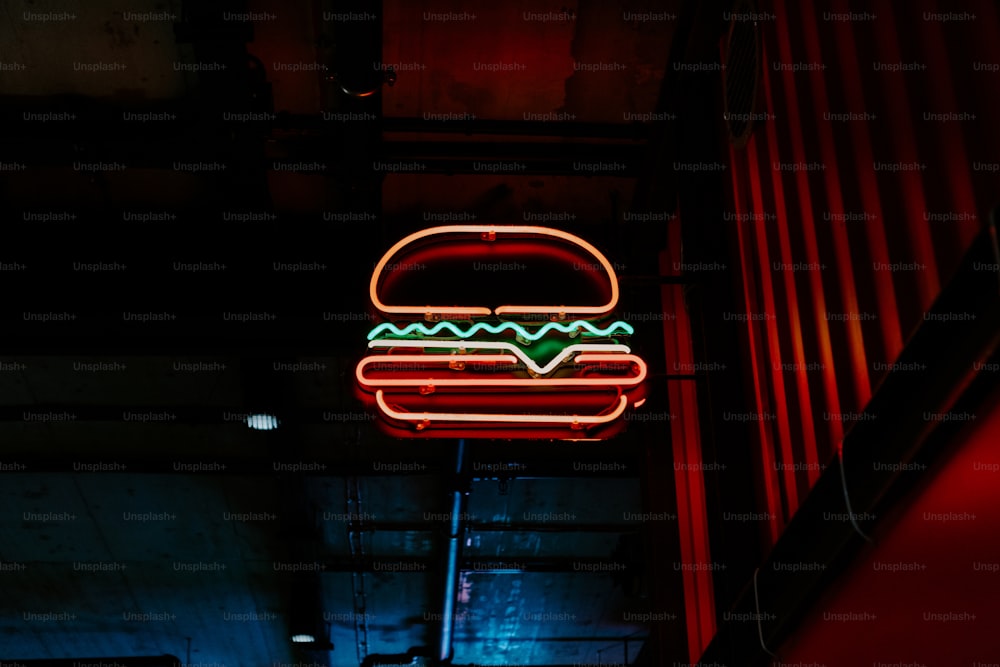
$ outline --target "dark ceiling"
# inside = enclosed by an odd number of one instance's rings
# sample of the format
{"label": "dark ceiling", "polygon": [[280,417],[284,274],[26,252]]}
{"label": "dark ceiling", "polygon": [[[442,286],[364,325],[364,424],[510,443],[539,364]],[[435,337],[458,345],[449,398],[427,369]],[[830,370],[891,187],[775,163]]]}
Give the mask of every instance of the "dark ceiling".
{"label": "dark ceiling", "polygon": [[[679,575],[670,566],[679,552],[671,476],[648,468],[649,450],[670,451],[665,400],[654,393],[650,408],[665,419],[631,424],[627,434],[608,443],[469,442],[457,476],[455,441],[398,442],[380,435],[353,395],[351,378],[369,326],[366,286],[372,266],[391,243],[419,227],[457,218],[511,223],[535,219],[581,234],[601,247],[621,270],[624,317],[660,317],[657,256],[666,239],[661,223],[625,222],[651,141],[648,126],[633,119],[658,109],[680,3],[607,1],[477,3],[393,0],[374,4],[315,1],[279,4],[25,0],[6,4],[0,34],[0,79],[2,111],[0,278],[4,299],[0,378],[0,660],[29,660],[174,655],[186,664],[237,667],[306,664],[341,666],[439,657],[452,493],[468,494],[462,518],[452,663],[544,665],[636,663],[655,619],[679,660],[687,656]],[[396,81],[368,98],[346,96],[341,87],[372,79],[373,59],[396,69]],[[326,623],[334,650],[296,648],[289,634]],[[659,325],[637,332],[633,344],[652,360],[662,358]],[[282,427],[267,433],[246,428],[245,414],[277,414]],[[501,159],[523,165],[497,174],[475,169],[476,161]],[[377,162],[420,162],[421,169],[379,170]],[[115,71],[85,71],[80,64],[115,65]],[[662,521],[638,521],[639,514],[656,510]],[[300,271],[277,269],[276,263],[311,265]],[[615,163],[596,173],[585,164]],[[249,11],[255,20],[225,20]],[[340,20],[351,11],[369,20]],[[233,120],[249,112],[264,120]]]}

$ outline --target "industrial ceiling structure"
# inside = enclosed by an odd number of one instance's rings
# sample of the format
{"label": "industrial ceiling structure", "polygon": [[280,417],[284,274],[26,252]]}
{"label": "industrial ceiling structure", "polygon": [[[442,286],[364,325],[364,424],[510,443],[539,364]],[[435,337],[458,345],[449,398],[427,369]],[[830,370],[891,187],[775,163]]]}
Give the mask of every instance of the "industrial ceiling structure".
{"label": "industrial ceiling structure", "polygon": [[[653,618],[669,617],[678,657],[684,655],[683,602],[675,572],[656,572],[670,598],[653,597],[651,553],[677,551],[676,521],[642,522],[652,493],[673,517],[669,489],[650,489],[644,463],[647,440],[669,449],[662,422],[633,423],[627,435],[608,443],[468,442],[458,473],[456,440],[400,442],[379,433],[353,391],[354,366],[363,354],[370,321],[367,285],[374,262],[408,231],[456,220],[554,222],[597,243],[617,264],[627,316],[658,309],[656,257],[638,251],[661,235],[648,223],[620,233],[648,144],[647,129],[627,116],[652,112],[661,93],[674,21],[638,22],[623,16],[651,10],[640,3],[522,3],[459,7],[460,3],[109,2],[25,2],[10,6],[2,23],[0,89],[4,112],[3,163],[28,166],[1,174],[6,230],[1,259],[26,268],[2,274],[12,316],[5,319],[2,449],[4,475],[1,561],[4,565],[0,659],[21,661],[173,655],[188,665],[381,664],[450,659],[453,664],[633,663],[643,652]],[[452,493],[464,495],[455,606],[445,610]],[[277,416],[274,431],[247,428],[251,413]],[[617,162],[611,173],[582,171],[576,163]],[[481,171],[477,162],[518,162],[513,171]],[[656,327],[636,337],[658,357]],[[610,71],[577,70],[603,61],[618,64]]]}

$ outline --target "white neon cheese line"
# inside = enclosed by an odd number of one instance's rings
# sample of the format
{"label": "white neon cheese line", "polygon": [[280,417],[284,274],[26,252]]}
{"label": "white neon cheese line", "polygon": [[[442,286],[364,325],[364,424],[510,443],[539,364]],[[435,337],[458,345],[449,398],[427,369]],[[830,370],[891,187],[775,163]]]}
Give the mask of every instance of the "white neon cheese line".
{"label": "white neon cheese line", "polygon": [[[580,237],[556,229],[533,226],[455,225],[428,228],[406,236],[389,249],[374,268],[370,284],[370,296],[373,304],[379,311],[389,314],[410,314],[455,316],[459,315],[476,316],[494,314],[575,314],[595,316],[611,312],[617,304],[619,297],[619,288],[616,274],[612,265],[604,255],[594,246]],[[541,306],[519,305],[502,305],[491,311],[488,307],[466,306],[391,306],[383,303],[379,298],[377,292],[379,277],[397,252],[410,244],[430,236],[452,234],[477,234],[490,238],[483,243],[495,242],[497,235],[508,234],[533,234],[569,242],[583,249],[592,255],[605,270],[610,281],[611,297],[607,304],[599,306],[575,306],[555,305]]]}
{"label": "white neon cheese line", "polygon": [[[588,344],[584,343],[571,345],[563,349],[559,355],[544,366],[540,366],[515,344],[504,341],[439,341],[383,339],[368,342],[369,348],[403,348],[448,349],[457,351],[492,350],[501,350],[511,352],[531,370],[540,375],[545,375],[553,370],[575,353],[604,352],[618,352],[627,353],[632,352],[628,346],[620,344]],[[474,359],[464,359],[469,362]]]}
{"label": "white neon cheese line", "polygon": [[376,391],[377,405],[388,417],[402,421],[415,422],[482,422],[556,424],[579,424],[592,425],[608,423],[617,419],[624,413],[628,400],[626,396],[620,396],[617,407],[608,415],[586,415],[582,416],[570,415],[495,414],[479,413],[438,413],[426,412],[414,413],[397,411],[390,407],[384,399],[384,393],[381,389]]}
{"label": "white neon cheese line", "polygon": [[[447,378],[388,378],[370,379],[365,377],[364,372],[367,367],[374,364],[405,363],[435,363],[450,364],[455,362],[470,363],[509,363],[517,361],[515,357],[508,355],[410,355],[372,356],[364,358],[356,367],[356,376],[360,385],[367,388],[384,387],[464,386],[472,388],[481,387],[582,387],[607,388],[637,386],[646,379],[647,367],[643,360],[636,355],[606,354],[602,355],[581,355],[576,359],[581,363],[595,362],[630,363],[637,365],[638,371],[635,376],[627,377],[583,378],[503,378],[499,379],[481,378],[471,379],[459,377]],[[460,375],[463,371],[455,371]]]}

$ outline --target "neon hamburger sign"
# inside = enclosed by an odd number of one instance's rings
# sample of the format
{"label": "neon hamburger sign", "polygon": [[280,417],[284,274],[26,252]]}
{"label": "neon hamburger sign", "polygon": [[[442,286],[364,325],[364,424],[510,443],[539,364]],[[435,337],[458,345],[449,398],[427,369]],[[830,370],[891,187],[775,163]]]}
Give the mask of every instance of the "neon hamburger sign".
{"label": "neon hamburger sign", "polygon": [[620,294],[615,268],[599,250],[582,238],[560,230],[536,226],[456,225],[433,227],[406,236],[390,248],[375,265],[370,284],[370,299],[381,321],[368,334],[368,353],[356,366],[357,390],[383,430],[397,437],[597,440],[609,438],[623,429],[627,413],[645,401],[646,364],[627,344],[633,329],[627,322],[612,319]]}

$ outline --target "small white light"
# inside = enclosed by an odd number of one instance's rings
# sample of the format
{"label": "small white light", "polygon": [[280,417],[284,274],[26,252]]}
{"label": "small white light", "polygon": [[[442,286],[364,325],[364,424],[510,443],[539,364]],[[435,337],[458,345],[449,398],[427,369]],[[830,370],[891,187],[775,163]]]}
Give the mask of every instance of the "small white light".
{"label": "small white light", "polygon": [[313,635],[305,634],[296,634],[291,637],[291,641],[295,643],[315,643],[315,638]]}
{"label": "small white light", "polygon": [[278,420],[274,415],[260,414],[254,414],[247,417],[247,424],[249,428],[262,431],[273,430],[278,427]]}

